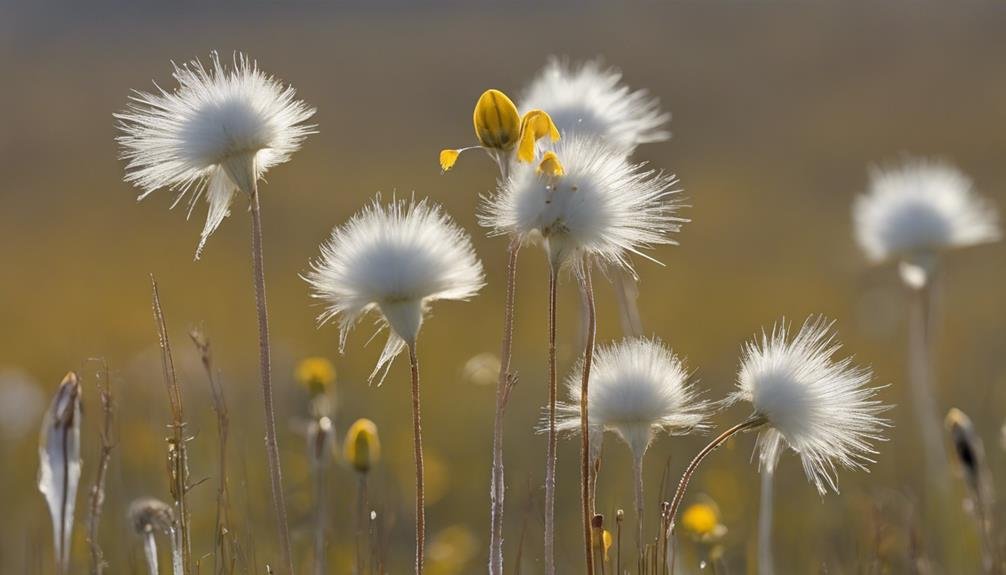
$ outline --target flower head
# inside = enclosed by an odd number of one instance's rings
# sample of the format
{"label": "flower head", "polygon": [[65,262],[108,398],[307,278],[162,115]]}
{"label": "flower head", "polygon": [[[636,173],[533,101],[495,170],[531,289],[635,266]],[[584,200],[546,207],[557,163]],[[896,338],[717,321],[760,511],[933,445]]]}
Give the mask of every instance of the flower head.
{"label": "flower head", "polygon": [[441,151],[439,159],[442,171],[447,172],[453,167],[461,153],[474,149],[483,149],[504,169],[515,156],[519,162],[530,163],[535,161],[538,140],[547,137],[552,141],[558,140],[560,135],[548,114],[540,110],[533,109],[521,116],[513,102],[502,91],[491,89],[486,91],[480,96],[473,113],[473,120],[475,132],[479,145],[457,149],[445,149]]}
{"label": "flower head", "polygon": [[[637,459],[641,459],[655,434],[660,431],[681,434],[703,427],[709,404],[699,400],[684,363],[657,339],[631,338],[617,343],[599,346],[595,352],[589,381],[588,418],[591,429],[613,431],[628,444]],[[580,407],[582,367],[580,364],[567,381],[570,402],[559,405],[561,420],[556,427],[560,430],[578,430],[580,426]]]}
{"label": "flower head", "polygon": [[336,382],[337,371],[331,361],[323,357],[308,357],[301,360],[297,365],[295,371],[295,380],[313,396],[317,396],[322,394]]}
{"label": "flower head", "polygon": [[896,168],[875,170],[872,174],[869,192],[856,199],[853,209],[856,238],[869,259],[877,262],[894,259],[926,267],[937,254],[945,250],[995,241],[1001,236],[996,210],[989,203],[974,192],[970,179],[954,167],[935,161],[913,159]]}
{"label": "flower head", "polygon": [[713,500],[707,497],[703,497],[683,510],[681,521],[681,527],[694,539],[701,542],[710,543],[720,539],[726,534],[727,529],[721,522],[720,512],[719,508]]}
{"label": "flower head", "polygon": [[836,466],[864,469],[874,451],[870,442],[881,440],[880,432],[888,423],[878,415],[889,408],[875,399],[877,388],[867,387],[872,378],[871,370],[854,366],[850,358],[834,361],[833,357],[840,347],[832,331],[833,322],[811,317],[791,340],[785,323],[777,325],[770,334],[746,345],[736,389],[730,400],[751,402],[757,417],[763,418],[767,424],[757,439],[761,466],[771,469],[777,463],[784,442],[800,456],[807,477],[823,495],[828,487],[837,492]]}
{"label": "flower head", "polygon": [[136,534],[141,535],[157,532],[168,534],[174,529],[175,521],[173,508],[166,503],[151,497],[142,497],[131,501],[128,510],[128,516]]}
{"label": "flower head", "polygon": [[197,60],[175,67],[173,75],[179,86],[175,91],[134,92],[126,111],[115,115],[121,135],[117,139],[122,148],[122,157],[127,161],[126,180],[142,188],[141,200],[154,191],[164,188],[177,192],[176,204],[189,195],[190,215],[199,198],[204,195],[210,207],[197,251],[198,257],[207,239],[229,213],[229,207],[237,190],[252,194],[257,180],[272,167],[288,160],[315,127],[305,123],[316,111],[296,98],[294,89],[259,70],[256,63],[243,54],[236,54],[231,68],[225,68],[214,51],[208,68]]}
{"label": "flower head", "polygon": [[419,202],[395,200],[385,206],[378,197],[345,224],[334,229],[330,238],[321,248],[321,257],[312,263],[312,269],[305,278],[313,289],[313,295],[328,305],[318,318],[321,324],[338,317],[341,332],[340,350],[344,349],[348,333],[361,317],[372,310],[377,310],[391,330],[388,341],[371,378],[387,368],[396,355],[416,340],[426,310],[431,302],[438,300],[466,300],[475,295],[484,284],[483,268],[475,253],[469,236],[437,206],[425,200]]}
{"label": "flower head", "polygon": [[366,473],[380,460],[380,443],[376,425],[369,419],[361,418],[354,422],[347,433],[344,445],[344,458],[357,472]]}
{"label": "flower head", "polygon": [[660,110],[659,101],[644,90],[633,91],[621,82],[621,72],[613,68],[605,68],[596,60],[573,67],[553,57],[524,93],[521,102],[525,107],[541,109],[549,114],[564,138],[576,134],[599,138],[626,153],[630,152],[639,144],[668,140],[670,134],[662,129],[671,116]]}
{"label": "flower head", "polygon": [[486,199],[480,219],[483,225],[494,229],[496,233],[512,235],[528,243],[542,241],[554,266],[578,264],[584,255],[592,255],[606,263],[630,269],[629,255],[656,244],[674,244],[668,234],[678,231],[685,219],[675,216],[680,204],[674,200],[676,178],[646,169],[643,164],[633,164],[621,153],[597,140],[575,136],[558,142],[552,155],[546,153],[539,167],[519,166],[510,176],[495,195]]}

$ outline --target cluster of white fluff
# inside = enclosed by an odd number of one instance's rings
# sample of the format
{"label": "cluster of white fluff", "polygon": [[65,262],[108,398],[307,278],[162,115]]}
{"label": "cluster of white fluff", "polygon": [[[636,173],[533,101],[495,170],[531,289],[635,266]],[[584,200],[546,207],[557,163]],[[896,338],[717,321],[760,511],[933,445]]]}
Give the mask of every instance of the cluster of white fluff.
{"label": "cluster of white fluff", "polygon": [[996,241],[1000,236],[997,213],[986,200],[976,194],[968,177],[952,166],[934,161],[913,159],[896,168],[875,170],[872,174],[869,191],[855,200],[853,212],[856,239],[868,257],[874,261],[898,259],[924,265],[942,250]]}
{"label": "cluster of white fluff", "polygon": [[761,465],[768,468],[774,467],[780,455],[783,441],[800,456],[807,477],[823,495],[829,487],[836,492],[836,466],[864,468],[874,451],[869,442],[881,440],[880,431],[888,424],[878,416],[888,408],[875,399],[878,388],[866,387],[872,380],[872,371],[852,365],[851,357],[836,361],[832,359],[840,347],[832,331],[833,322],[813,317],[807,320],[795,337],[790,340],[785,322],[779,324],[769,333],[746,345],[736,389],[730,400],[750,402],[756,414],[768,422],[759,436],[757,444]]}
{"label": "cluster of white fluff", "polygon": [[[704,427],[709,410],[709,403],[698,399],[698,393],[683,362],[658,339],[631,338],[607,345],[601,345],[595,351],[589,379],[588,412],[588,423],[593,432],[592,440],[599,439],[599,431],[611,430],[629,445],[636,459],[641,459],[655,434],[660,431],[678,434],[685,433]],[[569,402],[556,406],[560,416],[557,426],[558,430],[575,431],[580,429],[580,407],[583,366],[582,360],[567,380]]]}
{"label": "cluster of white fluff", "polygon": [[475,253],[469,235],[446,215],[440,207],[425,200],[419,202],[395,200],[384,206],[378,197],[344,224],[334,229],[329,240],[321,247],[321,257],[312,263],[311,270],[305,278],[313,289],[313,295],[327,305],[319,317],[320,324],[338,317],[340,329],[340,349],[344,348],[349,331],[370,310],[378,310],[392,331],[380,359],[371,376],[371,380],[401,352],[406,344],[415,343],[427,306],[435,300],[466,300],[475,295],[484,284],[483,268]]}
{"label": "cluster of white fluff", "polygon": [[686,220],[676,215],[680,205],[675,199],[677,181],[673,176],[646,169],[644,164],[632,163],[625,155],[596,139],[574,136],[557,141],[553,149],[564,165],[565,175],[555,176],[540,172],[533,166],[519,164],[495,194],[485,199],[479,222],[500,234],[506,234],[528,243],[542,242],[554,266],[581,263],[583,256],[592,255],[603,263],[630,268],[628,256],[633,253],[646,256],[639,251],[657,244],[674,244],[668,234],[678,231]]}
{"label": "cluster of white fluff", "polygon": [[564,138],[577,134],[598,138],[628,154],[639,144],[668,140],[670,134],[662,128],[670,118],[670,114],[661,111],[658,99],[652,97],[644,90],[632,90],[621,82],[622,75],[617,69],[604,67],[596,60],[573,67],[553,57],[526,90],[520,101],[522,109],[541,109],[548,113]]}
{"label": "cluster of white fluff", "polygon": [[235,164],[250,163],[254,179],[258,179],[270,168],[287,160],[315,128],[305,123],[316,111],[296,98],[294,89],[259,70],[255,62],[237,53],[231,69],[225,68],[214,51],[209,69],[197,60],[175,67],[173,75],[179,86],[175,91],[135,92],[125,112],[116,115],[122,135],[117,139],[122,148],[122,157],[128,161],[126,180],[142,188],[141,200],[158,189],[166,188],[179,193],[174,205],[190,194],[190,214],[200,196],[205,193],[209,210],[197,252],[197,258],[206,241],[228,214],[233,196],[247,177],[235,172]]}

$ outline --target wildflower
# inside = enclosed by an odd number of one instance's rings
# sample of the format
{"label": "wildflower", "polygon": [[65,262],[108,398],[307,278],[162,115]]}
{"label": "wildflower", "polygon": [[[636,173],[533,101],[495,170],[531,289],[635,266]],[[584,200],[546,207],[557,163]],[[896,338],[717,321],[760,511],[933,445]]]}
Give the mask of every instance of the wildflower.
{"label": "wildflower", "polygon": [[198,258],[208,238],[228,214],[235,192],[239,190],[251,197],[256,189],[256,182],[271,168],[288,160],[315,127],[305,123],[316,111],[295,97],[295,90],[261,71],[255,62],[243,54],[235,54],[232,68],[225,68],[216,52],[212,52],[209,69],[197,60],[175,67],[173,75],[179,86],[175,91],[134,92],[126,111],[115,115],[121,134],[117,139],[122,148],[122,158],[128,161],[126,180],[141,188],[140,201],[162,187],[178,193],[172,208],[188,195],[190,215],[200,197],[205,196],[210,208],[196,253]]}
{"label": "wildflower", "polygon": [[760,340],[746,345],[738,379],[738,387],[730,400],[750,402],[764,427],[757,441],[761,466],[770,470],[776,466],[784,442],[800,456],[806,475],[822,495],[828,487],[838,493],[835,476],[836,466],[864,469],[874,451],[870,443],[881,440],[880,432],[888,423],[878,415],[889,408],[875,399],[877,388],[865,387],[873,380],[870,369],[854,366],[850,358],[837,361],[832,358],[840,347],[832,331],[833,323],[820,317],[808,319],[794,338],[790,339],[785,323],[777,325],[770,335],[763,334]]}
{"label": "wildflower", "polygon": [[331,361],[323,357],[306,357],[297,364],[295,371],[295,378],[299,384],[309,391],[312,396],[317,396],[323,394],[335,383],[337,373],[335,368]]}
{"label": "wildflower", "polygon": [[52,518],[54,534],[54,544],[57,572],[66,574],[68,570],[74,518],[75,500],[81,472],[80,434],[81,416],[81,387],[77,373],[69,372],[62,381],[44,417],[40,435],[39,450],[40,464],[38,476],[38,488],[45,498]]}
{"label": "wildflower", "polygon": [[489,89],[481,95],[476,105],[473,115],[474,130],[480,145],[457,149],[443,149],[439,158],[442,171],[447,172],[453,167],[461,153],[474,149],[481,149],[487,152],[497,163],[503,173],[514,156],[519,162],[530,163],[534,161],[536,153],[536,143],[541,139],[547,137],[553,142],[559,139],[559,133],[548,114],[540,110],[533,109],[521,116],[512,101],[501,90]]}
{"label": "wildflower", "polygon": [[380,458],[380,443],[376,425],[369,419],[361,418],[354,422],[347,433],[344,444],[344,458],[359,473],[365,474],[376,465]]}
{"label": "wildflower", "polygon": [[391,362],[407,345],[415,342],[429,304],[437,300],[466,300],[475,295],[484,284],[483,268],[476,256],[469,236],[438,207],[424,200],[418,203],[395,200],[384,206],[379,197],[343,225],[336,228],[321,249],[321,258],[312,263],[312,270],[305,278],[313,289],[313,296],[324,301],[328,306],[319,317],[321,324],[338,317],[341,332],[340,350],[344,349],[348,333],[363,315],[376,308],[391,331],[387,344],[371,376],[371,380],[383,369],[385,375]]}
{"label": "wildflower", "polygon": [[589,61],[573,67],[553,57],[525,91],[520,101],[525,107],[541,109],[549,113],[563,138],[577,134],[601,139],[627,154],[640,144],[667,140],[671,135],[662,128],[670,118],[670,114],[661,111],[658,99],[652,97],[644,90],[632,90],[621,82],[621,72],[614,68],[604,68],[599,61]]}
{"label": "wildflower", "polygon": [[495,233],[509,235],[527,243],[542,242],[554,267],[569,263],[579,264],[585,255],[594,255],[603,263],[629,269],[628,255],[633,253],[645,256],[641,250],[657,244],[674,244],[668,234],[678,231],[685,220],[675,215],[681,204],[673,200],[677,180],[672,176],[645,169],[644,164],[632,164],[621,153],[597,140],[574,136],[563,140],[554,147],[553,155],[546,154],[539,166],[521,166],[514,171],[494,196],[486,199],[480,218],[482,225],[493,229]]}
{"label": "wildflower", "polygon": [[698,541],[708,543],[721,539],[728,529],[721,524],[719,508],[710,498],[702,498],[701,500],[685,508],[682,514],[681,523],[682,528],[693,538]]}
{"label": "wildflower", "polygon": [[903,264],[902,273],[911,286],[923,283],[939,255],[946,250],[997,241],[1001,235],[997,213],[990,203],[975,193],[970,179],[954,167],[932,160],[911,159],[898,168],[876,170],[872,173],[869,191],[855,200],[853,211],[856,238],[869,259],[875,262],[897,259]]}

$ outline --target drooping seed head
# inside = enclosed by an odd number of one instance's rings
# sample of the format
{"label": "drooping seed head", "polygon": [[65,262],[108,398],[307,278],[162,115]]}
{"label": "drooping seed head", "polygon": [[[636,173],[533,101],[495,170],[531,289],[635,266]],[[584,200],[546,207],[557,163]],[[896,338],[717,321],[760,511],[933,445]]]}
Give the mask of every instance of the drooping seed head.
{"label": "drooping seed head", "polygon": [[166,503],[151,497],[142,497],[131,502],[128,511],[130,521],[136,534],[143,535],[154,532],[168,534],[174,529],[174,513],[172,507]]}

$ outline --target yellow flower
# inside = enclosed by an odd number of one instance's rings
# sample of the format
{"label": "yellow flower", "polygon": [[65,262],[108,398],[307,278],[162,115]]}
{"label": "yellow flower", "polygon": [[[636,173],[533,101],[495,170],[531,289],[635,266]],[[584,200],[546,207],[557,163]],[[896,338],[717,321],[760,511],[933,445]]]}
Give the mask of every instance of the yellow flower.
{"label": "yellow flower", "polygon": [[295,372],[295,377],[298,383],[306,388],[313,397],[324,393],[336,381],[336,370],[333,364],[328,359],[321,357],[309,357],[300,361],[297,365]]}
{"label": "yellow flower", "polygon": [[602,538],[603,550],[603,559],[605,562],[609,561],[608,551],[612,547],[613,543],[613,538],[609,530],[603,530]]}
{"label": "yellow flower", "polygon": [[700,541],[709,541],[717,539],[726,533],[726,527],[720,523],[719,510],[713,501],[708,499],[693,504],[686,508],[682,515],[681,523],[684,530]]}
{"label": "yellow flower", "polygon": [[490,153],[501,165],[515,149],[518,161],[532,163],[535,158],[535,143],[540,139],[547,136],[553,141],[559,140],[560,135],[554,123],[547,113],[541,110],[531,110],[521,117],[514,103],[502,91],[491,89],[486,91],[480,96],[473,113],[473,121],[475,132],[479,145],[457,149],[445,149],[440,152],[439,160],[442,171],[447,172],[453,167],[461,153],[473,149],[483,149]]}
{"label": "yellow flower", "polygon": [[562,176],[566,173],[563,166],[555,153],[551,151],[546,151],[537,169],[537,174],[543,174],[555,177]]}
{"label": "yellow flower", "polygon": [[367,473],[380,459],[380,443],[376,426],[370,419],[361,418],[354,422],[347,433],[344,445],[344,457],[359,473]]}

